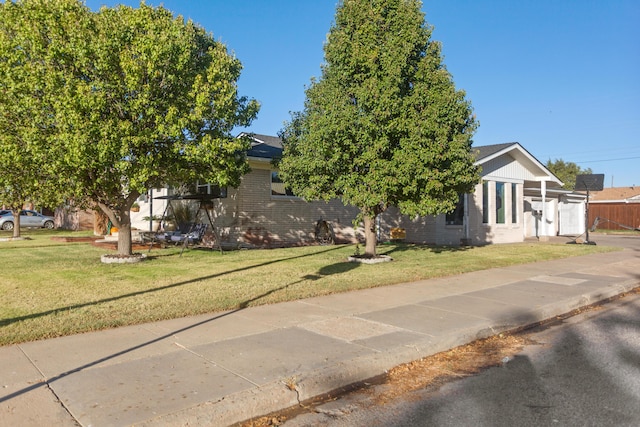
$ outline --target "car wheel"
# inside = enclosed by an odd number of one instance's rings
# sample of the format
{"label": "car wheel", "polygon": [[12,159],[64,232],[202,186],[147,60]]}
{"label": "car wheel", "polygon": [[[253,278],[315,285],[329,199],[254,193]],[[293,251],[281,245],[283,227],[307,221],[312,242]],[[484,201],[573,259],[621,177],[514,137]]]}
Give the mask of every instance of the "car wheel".
{"label": "car wheel", "polygon": [[54,222],[52,221],[46,221],[44,224],[44,228],[48,229],[50,230],[54,228]]}
{"label": "car wheel", "polygon": [[13,222],[9,221],[8,221],[4,223],[3,222],[2,229],[6,231],[10,231],[13,230],[14,226]]}

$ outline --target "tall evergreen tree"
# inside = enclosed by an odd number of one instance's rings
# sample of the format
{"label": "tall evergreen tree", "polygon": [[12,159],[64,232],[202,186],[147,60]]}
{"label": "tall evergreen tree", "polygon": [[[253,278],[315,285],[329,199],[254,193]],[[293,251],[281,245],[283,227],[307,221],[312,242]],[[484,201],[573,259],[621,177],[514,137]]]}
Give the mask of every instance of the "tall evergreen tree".
{"label": "tall evergreen tree", "polygon": [[443,64],[440,43],[431,40],[432,28],[426,24],[419,0],[344,0],[338,4],[335,19],[324,48],[325,60],[320,78],[312,81],[307,89],[304,110],[293,114],[292,119],[281,133],[284,143],[284,154],[279,166],[283,180],[299,195],[307,199],[326,199],[340,197],[344,203],[358,207],[361,215],[355,220],[364,222],[366,244],[365,255],[376,256],[376,217],[390,206],[396,206],[407,215],[433,215],[451,211],[455,208],[459,193],[470,192],[480,178],[471,151],[471,137],[477,127],[470,103],[465,98],[465,92],[456,89],[451,76]]}

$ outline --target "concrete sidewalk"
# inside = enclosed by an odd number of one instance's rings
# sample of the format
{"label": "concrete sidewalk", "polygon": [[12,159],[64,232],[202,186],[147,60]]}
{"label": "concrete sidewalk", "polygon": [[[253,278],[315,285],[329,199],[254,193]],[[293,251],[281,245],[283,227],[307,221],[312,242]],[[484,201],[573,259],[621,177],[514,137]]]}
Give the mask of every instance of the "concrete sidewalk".
{"label": "concrete sidewalk", "polygon": [[[559,315],[640,286],[640,237],[632,237],[624,251],[487,270],[455,276],[227,312],[166,321],[4,347],[0,347],[0,426],[39,426],[207,425],[225,426],[292,406],[302,401],[381,374],[392,367],[484,337]],[[606,245],[617,241],[606,238]]]}

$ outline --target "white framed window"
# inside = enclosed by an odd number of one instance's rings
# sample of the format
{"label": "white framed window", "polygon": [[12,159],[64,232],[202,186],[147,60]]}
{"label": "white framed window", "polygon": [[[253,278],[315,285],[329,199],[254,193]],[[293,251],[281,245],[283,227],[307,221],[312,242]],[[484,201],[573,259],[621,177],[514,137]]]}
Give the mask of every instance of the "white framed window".
{"label": "white framed window", "polygon": [[505,224],[506,203],[505,190],[505,183],[501,182],[496,182],[495,200],[496,224]]}
{"label": "white framed window", "polygon": [[196,190],[198,194],[202,194],[211,195],[216,198],[227,198],[227,186],[222,187],[218,185],[208,183],[204,184],[200,184],[199,181],[196,185]]}
{"label": "white framed window", "polygon": [[281,180],[277,171],[271,171],[271,196],[292,197],[297,197],[290,188],[286,187],[283,181]]}
{"label": "white framed window", "polygon": [[513,224],[517,224],[518,222],[518,203],[517,184],[512,182],[511,187],[511,223]]}
{"label": "white framed window", "polygon": [[489,223],[489,181],[482,181],[482,218],[483,218],[482,222],[485,224]]}
{"label": "white framed window", "polygon": [[445,219],[446,221],[446,225],[464,225],[464,194],[459,194],[459,198],[455,209],[451,212],[447,213]]}

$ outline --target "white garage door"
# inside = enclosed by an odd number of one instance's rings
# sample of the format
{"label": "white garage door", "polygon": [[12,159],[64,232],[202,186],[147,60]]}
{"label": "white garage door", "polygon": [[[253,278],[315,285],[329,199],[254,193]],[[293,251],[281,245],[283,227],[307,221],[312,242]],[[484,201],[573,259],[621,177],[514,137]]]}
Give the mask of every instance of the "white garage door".
{"label": "white garage door", "polygon": [[580,235],[585,232],[585,227],[584,223],[585,219],[584,207],[584,203],[580,202],[570,202],[564,201],[559,203],[559,234],[566,236],[575,236]]}

